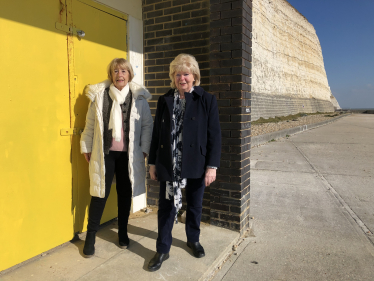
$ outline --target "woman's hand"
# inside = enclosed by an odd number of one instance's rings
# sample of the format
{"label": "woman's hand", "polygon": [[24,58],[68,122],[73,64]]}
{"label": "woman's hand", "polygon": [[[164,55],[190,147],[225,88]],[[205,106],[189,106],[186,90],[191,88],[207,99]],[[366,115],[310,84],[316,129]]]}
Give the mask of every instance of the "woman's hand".
{"label": "woman's hand", "polygon": [[152,180],[157,180],[155,181],[159,180],[157,178],[156,168],[155,165],[150,165],[149,168],[149,173]]}
{"label": "woman's hand", "polygon": [[87,162],[89,163],[90,162],[91,154],[92,153],[84,153],[84,156]]}
{"label": "woman's hand", "polygon": [[207,168],[205,174],[205,186],[209,186],[210,184],[216,180],[216,169],[211,168]]}

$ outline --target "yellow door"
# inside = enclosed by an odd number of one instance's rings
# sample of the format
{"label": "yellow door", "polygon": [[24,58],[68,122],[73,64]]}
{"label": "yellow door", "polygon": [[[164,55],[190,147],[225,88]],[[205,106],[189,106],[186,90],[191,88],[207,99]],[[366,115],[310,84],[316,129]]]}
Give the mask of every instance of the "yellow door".
{"label": "yellow door", "polygon": [[[72,4],[72,23],[75,28],[84,32],[86,36],[80,37],[74,34],[70,39],[71,48],[69,48],[70,66],[70,84],[74,91],[71,91],[71,127],[83,129],[85,125],[85,119],[88,107],[89,100],[83,93],[84,87],[88,84],[95,84],[107,79],[107,67],[111,60],[116,57],[121,57],[126,58],[127,54],[126,36],[127,28],[125,15],[89,0],[73,0]],[[72,145],[73,173],[73,181],[74,227],[76,232],[81,232],[86,230],[87,222],[87,213],[90,201],[89,187],[88,166],[84,158],[80,153],[80,135],[74,135]],[[113,186],[101,222],[105,222],[117,216],[117,201],[115,186]]]}
{"label": "yellow door", "polygon": [[[0,82],[1,88],[0,119],[0,176],[1,180],[0,213],[0,271],[8,268],[53,248],[70,240],[76,231],[84,231],[86,224],[86,211],[89,201],[88,167],[79,151],[79,135],[71,136],[72,128],[83,128],[89,100],[82,95],[84,86],[102,81],[106,78],[106,68],[113,57],[126,57],[126,16],[90,0],[37,0],[31,1],[15,0],[13,1],[0,1]],[[106,221],[116,216],[116,196],[110,196],[102,221]],[[67,35],[66,30],[73,24],[85,31],[86,36],[80,39],[75,35]]]}
{"label": "yellow door", "polygon": [[70,126],[67,44],[67,35],[56,29],[55,24],[59,21],[63,23],[60,12],[61,8],[60,2],[40,0],[28,1],[0,1],[0,83],[1,87],[0,118],[0,176],[1,180],[0,213],[0,271],[12,266],[68,241],[73,237],[72,193],[71,184],[71,158],[70,154],[71,144],[69,136],[61,136],[60,130]]}

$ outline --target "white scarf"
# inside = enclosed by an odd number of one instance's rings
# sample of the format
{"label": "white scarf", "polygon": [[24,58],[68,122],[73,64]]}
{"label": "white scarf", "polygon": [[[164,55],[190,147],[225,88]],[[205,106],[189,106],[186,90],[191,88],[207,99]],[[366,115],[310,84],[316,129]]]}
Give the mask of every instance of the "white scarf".
{"label": "white scarf", "polygon": [[121,91],[116,88],[113,83],[110,86],[109,94],[113,102],[110,115],[109,125],[109,129],[112,129],[112,136],[118,143],[121,139],[122,121],[122,111],[120,105],[124,102],[129,91],[129,84],[126,85]]}

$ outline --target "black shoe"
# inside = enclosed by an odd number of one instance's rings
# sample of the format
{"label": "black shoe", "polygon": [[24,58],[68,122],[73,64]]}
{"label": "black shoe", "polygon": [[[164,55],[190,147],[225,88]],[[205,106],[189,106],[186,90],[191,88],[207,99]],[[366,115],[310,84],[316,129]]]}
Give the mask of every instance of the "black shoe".
{"label": "black shoe", "polygon": [[83,250],[83,253],[86,258],[89,258],[93,256],[95,252],[95,246],[94,248],[95,242],[96,233],[95,231],[89,232],[87,232],[85,243]]}
{"label": "black shoe", "polygon": [[123,249],[125,249],[129,247],[130,241],[128,237],[123,237],[119,238],[119,247]]}
{"label": "black shoe", "polygon": [[165,254],[160,253],[156,252],[155,256],[152,258],[148,265],[148,270],[152,272],[157,270],[160,269],[161,265],[162,265],[163,261],[167,260],[169,257],[169,253]]}
{"label": "black shoe", "polygon": [[197,258],[201,258],[205,256],[205,252],[204,249],[199,242],[187,242],[187,246],[193,250],[193,255]]}

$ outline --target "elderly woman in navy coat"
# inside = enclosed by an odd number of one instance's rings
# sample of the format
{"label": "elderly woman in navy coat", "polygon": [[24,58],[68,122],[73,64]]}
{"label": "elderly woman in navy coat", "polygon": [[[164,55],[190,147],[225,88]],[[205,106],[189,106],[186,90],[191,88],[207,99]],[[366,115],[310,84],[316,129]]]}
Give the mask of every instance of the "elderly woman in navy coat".
{"label": "elderly woman in navy coat", "polygon": [[169,253],[172,242],[172,230],[174,222],[177,221],[177,214],[182,206],[182,196],[181,189],[185,188],[187,205],[186,224],[187,246],[192,249],[193,255],[198,258],[205,257],[205,252],[199,241],[204,189],[216,179],[216,169],[220,166],[221,144],[221,134],[217,102],[215,96],[208,93],[200,86],[200,71],[197,61],[193,56],[186,54],[180,54],[170,64],[171,89],[158,100],[148,164],[151,180],[158,180],[160,184],[158,219],[158,236],[156,246],[157,251],[147,267],[151,271],[159,270],[163,261],[169,258]]}

